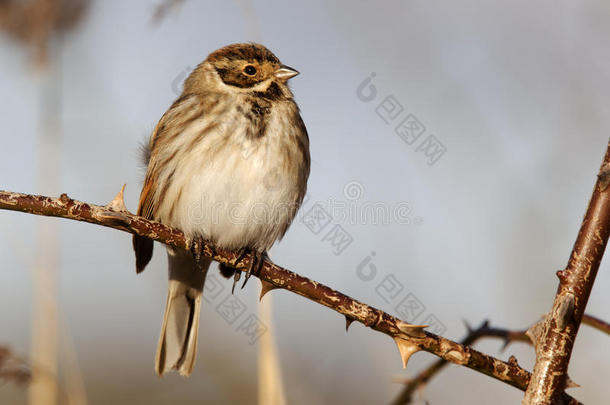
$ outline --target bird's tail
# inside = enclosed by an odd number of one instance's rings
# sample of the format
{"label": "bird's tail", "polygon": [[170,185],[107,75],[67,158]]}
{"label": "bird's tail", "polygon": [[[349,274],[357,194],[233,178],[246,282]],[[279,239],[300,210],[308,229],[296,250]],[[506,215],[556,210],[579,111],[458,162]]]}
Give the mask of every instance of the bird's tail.
{"label": "bird's tail", "polygon": [[155,370],[159,376],[172,369],[178,370],[181,375],[187,376],[191,374],[195,363],[197,350],[197,341],[202,293],[206,276],[211,260],[202,257],[202,262],[198,268],[192,255],[188,252],[168,249],[169,281],[167,300],[155,361]]}

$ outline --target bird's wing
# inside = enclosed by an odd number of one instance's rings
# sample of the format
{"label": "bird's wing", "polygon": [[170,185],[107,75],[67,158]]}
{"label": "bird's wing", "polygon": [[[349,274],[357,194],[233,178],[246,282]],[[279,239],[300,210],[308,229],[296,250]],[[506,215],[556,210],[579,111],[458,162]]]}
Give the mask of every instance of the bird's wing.
{"label": "bird's wing", "polygon": [[[197,95],[191,94],[183,94],[176,100],[159,121],[155,128],[150,139],[149,143],[145,146],[144,155],[148,168],[143,188],[141,193],[137,214],[147,219],[155,219],[156,206],[159,197],[155,195],[158,189],[157,178],[157,173],[158,165],[155,161],[155,149],[172,137],[177,129],[176,126],[171,123],[181,118],[184,120],[190,119],[194,116],[200,116],[202,110],[194,110],[188,111],[201,99]],[[133,245],[136,257],[136,270],[139,274],[151,260],[153,251],[153,240],[141,236],[133,235]]]}
{"label": "bird's wing", "polygon": [[[155,204],[154,201],[154,191],[156,188],[156,177],[151,169],[150,161],[151,151],[154,142],[163,126],[165,114],[155,128],[149,142],[145,147],[144,154],[148,168],[144,184],[141,193],[137,213],[137,215],[149,219],[154,219]],[[152,258],[153,250],[153,240],[134,234],[133,239],[133,246],[136,258],[136,272],[139,273],[143,271]]]}

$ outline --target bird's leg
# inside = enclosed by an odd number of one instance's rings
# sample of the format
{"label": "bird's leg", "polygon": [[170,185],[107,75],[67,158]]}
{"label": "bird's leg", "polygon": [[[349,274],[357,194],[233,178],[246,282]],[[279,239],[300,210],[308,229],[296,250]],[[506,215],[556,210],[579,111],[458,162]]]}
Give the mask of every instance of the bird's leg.
{"label": "bird's leg", "polygon": [[201,271],[203,270],[201,261],[203,248],[204,244],[204,239],[200,236],[194,236],[191,240],[189,246],[190,251],[195,261],[197,269]]}

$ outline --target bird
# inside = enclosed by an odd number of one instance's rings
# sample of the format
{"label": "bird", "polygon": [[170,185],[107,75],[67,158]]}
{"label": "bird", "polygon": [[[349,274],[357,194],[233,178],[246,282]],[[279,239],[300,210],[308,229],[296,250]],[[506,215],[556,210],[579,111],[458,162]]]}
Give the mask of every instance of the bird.
{"label": "bird", "polygon": [[[218,247],[240,252],[240,260],[249,252],[252,258],[247,276],[259,269],[273,244],[283,237],[293,220],[305,196],[310,169],[309,137],[288,81],[300,72],[284,64],[265,46],[255,43],[239,43],[226,46],[211,53],[185,79],[182,92],[160,119],[144,148],[144,162],[147,168],[137,212],[142,217],[182,230],[188,240],[193,241],[191,251],[167,247],[168,267],[168,293],[155,360],[155,371],[160,376],[173,369],[185,376],[191,375],[196,360],[201,301],[206,276],[212,261],[197,250],[197,241],[208,240]],[[143,272],[153,255],[153,240],[134,234],[133,241],[137,273]],[[241,273],[231,266],[219,264],[222,276],[234,278],[233,289]]]}

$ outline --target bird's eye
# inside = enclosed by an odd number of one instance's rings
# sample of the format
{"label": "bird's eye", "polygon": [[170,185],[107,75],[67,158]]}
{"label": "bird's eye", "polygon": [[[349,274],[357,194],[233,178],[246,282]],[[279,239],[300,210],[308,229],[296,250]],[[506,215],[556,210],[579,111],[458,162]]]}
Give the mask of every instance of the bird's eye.
{"label": "bird's eye", "polygon": [[257,71],[255,67],[252,65],[247,65],[243,70],[245,74],[251,76],[255,75]]}

